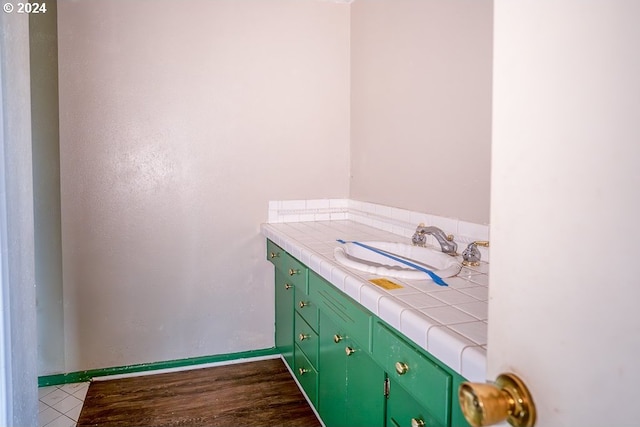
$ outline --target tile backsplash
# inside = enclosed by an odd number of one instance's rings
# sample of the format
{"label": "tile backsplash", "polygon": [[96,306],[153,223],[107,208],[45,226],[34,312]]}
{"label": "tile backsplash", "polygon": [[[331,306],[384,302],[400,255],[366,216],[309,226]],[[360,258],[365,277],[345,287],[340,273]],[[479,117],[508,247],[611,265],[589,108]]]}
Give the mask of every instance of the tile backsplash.
{"label": "tile backsplash", "polygon": [[301,222],[316,221],[339,220],[344,220],[348,219],[348,199],[318,199],[314,200],[301,200],[269,201],[268,223]]}
{"label": "tile backsplash", "polygon": [[[458,252],[462,252],[470,242],[482,240],[489,240],[489,225],[472,223],[456,219],[444,217],[366,202],[347,199],[315,199],[311,200],[299,200],[269,201],[268,223],[303,222],[313,221],[350,220],[399,235],[410,239],[415,231],[417,225],[421,223],[438,227],[448,234],[453,234],[455,242],[458,243]],[[489,248],[479,247],[483,261],[489,261]],[[437,241],[429,235],[428,243],[437,247]]]}

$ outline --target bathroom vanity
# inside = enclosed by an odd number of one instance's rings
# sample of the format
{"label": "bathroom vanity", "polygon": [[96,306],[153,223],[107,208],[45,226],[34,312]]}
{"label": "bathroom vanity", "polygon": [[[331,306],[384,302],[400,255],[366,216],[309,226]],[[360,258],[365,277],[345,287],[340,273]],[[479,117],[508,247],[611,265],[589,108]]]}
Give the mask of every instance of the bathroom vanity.
{"label": "bathroom vanity", "polygon": [[[442,313],[447,304],[432,295],[452,298],[459,293],[465,302],[468,295],[456,289],[440,288],[428,280],[418,283],[389,279],[400,288],[388,290],[369,282],[368,275],[359,274],[332,261],[335,239],[369,237],[395,239],[399,236],[348,221],[328,221],[296,224],[264,224],[261,230],[266,237],[267,258],[275,268],[276,345],[307,396],[327,426],[357,425],[376,426],[467,426],[458,404],[457,392],[459,384],[467,379],[484,382],[485,347],[428,316],[428,308],[416,309],[421,305],[433,305],[435,312]],[[465,279],[456,278],[450,283],[475,292],[483,286],[469,280],[469,288],[464,287]],[[487,326],[482,320],[469,316],[468,326]],[[427,341],[430,337],[432,349],[437,349],[444,361],[428,350]],[[421,285],[434,293],[419,292]],[[468,278],[483,275],[467,273]]]}

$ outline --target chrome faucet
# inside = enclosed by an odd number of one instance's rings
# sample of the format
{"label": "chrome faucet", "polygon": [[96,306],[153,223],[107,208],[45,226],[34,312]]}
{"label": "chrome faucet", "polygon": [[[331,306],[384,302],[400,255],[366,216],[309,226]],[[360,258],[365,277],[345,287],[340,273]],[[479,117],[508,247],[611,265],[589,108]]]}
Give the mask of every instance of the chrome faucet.
{"label": "chrome faucet", "polygon": [[433,235],[440,245],[442,252],[453,256],[456,255],[457,245],[453,240],[453,235],[446,235],[444,231],[434,226],[426,226],[422,223],[418,225],[412,239],[413,245],[425,247],[426,241],[426,235]]}

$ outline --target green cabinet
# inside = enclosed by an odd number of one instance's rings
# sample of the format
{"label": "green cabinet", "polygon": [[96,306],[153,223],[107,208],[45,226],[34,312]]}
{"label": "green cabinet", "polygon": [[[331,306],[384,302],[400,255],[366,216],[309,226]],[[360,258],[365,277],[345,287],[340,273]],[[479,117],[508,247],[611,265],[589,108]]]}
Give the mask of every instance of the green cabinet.
{"label": "green cabinet", "polygon": [[321,311],[320,316],[320,336],[319,340],[320,362],[318,377],[319,388],[318,403],[318,411],[326,426],[381,426],[384,418],[384,407],[385,403],[384,388],[385,373],[373,360],[366,349],[351,338],[348,330],[336,324],[331,318]]}
{"label": "green cabinet", "polygon": [[468,427],[457,402],[457,388],[464,379],[367,310],[272,242],[267,239],[267,259],[275,265],[275,285],[276,313],[275,344],[327,427],[351,426],[392,427],[397,426]]}

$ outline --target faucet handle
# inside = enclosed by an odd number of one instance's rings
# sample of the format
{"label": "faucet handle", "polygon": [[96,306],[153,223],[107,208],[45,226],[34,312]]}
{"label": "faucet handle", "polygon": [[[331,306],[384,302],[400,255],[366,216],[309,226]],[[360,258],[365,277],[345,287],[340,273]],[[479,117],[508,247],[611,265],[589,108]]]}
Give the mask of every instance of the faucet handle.
{"label": "faucet handle", "polygon": [[462,252],[463,260],[463,265],[468,266],[476,266],[480,265],[481,253],[476,246],[489,247],[489,241],[474,241],[468,245],[466,249]]}

